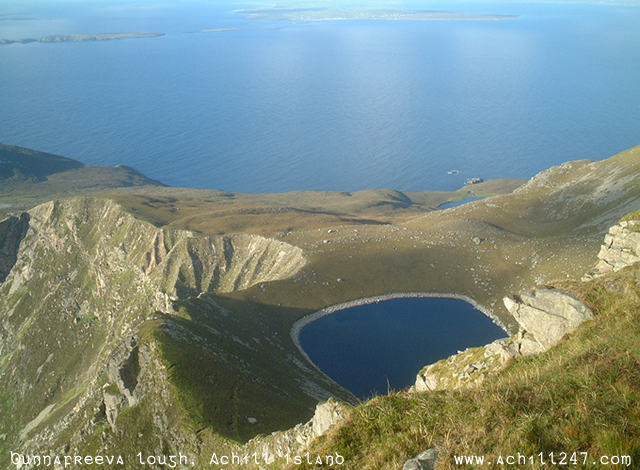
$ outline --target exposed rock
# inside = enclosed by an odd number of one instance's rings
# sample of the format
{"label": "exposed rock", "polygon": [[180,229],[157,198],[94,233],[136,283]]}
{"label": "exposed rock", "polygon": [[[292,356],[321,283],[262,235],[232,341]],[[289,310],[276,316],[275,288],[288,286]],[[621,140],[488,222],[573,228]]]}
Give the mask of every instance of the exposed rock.
{"label": "exposed rock", "polygon": [[116,385],[121,396],[125,398],[127,406],[133,406],[139,401],[135,395],[140,369],[139,358],[139,354],[135,338],[131,338],[114,352],[107,363],[107,374],[110,381]]}
{"label": "exposed rock", "polygon": [[593,317],[592,311],[580,301],[569,295],[554,289],[546,288],[540,288],[517,296],[506,297],[503,299],[505,306],[519,324],[522,330],[530,334],[540,347],[536,349],[535,345],[526,345],[532,352],[537,352],[545,350],[559,342],[565,334],[572,332],[583,322]]}
{"label": "exposed rock", "polygon": [[482,383],[487,375],[502,369],[509,360],[524,356],[540,353],[559,342],[564,335],[573,331],[584,321],[593,317],[592,311],[578,300],[562,292],[547,288],[540,288],[520,296],[504,297],[505,305],[520,325],[520,330],[510,337],[497,340],[483,347],[463,351],[423,368],[417,375],[416,380],[410,391],[418,392],[474,386]]}
{"label": "exposed rock", "polygon": [[52,201],[34,208],[26,215],[32,219],[29,224],[35,230],[41,229],[46,241],[59,251],[69,241],[82,242],[78,237],[89,226],[100,235],[100,240],[118,261],[125,259],[135,264],[168,295],[175,296],[176,292],[188,292],[195,295],[201,292],[229,292],[248,288],[259,283],[282,279],[292,276],[308,262],[301,248],[277,240],[249,234],[210,237],[184,230],[160,229],[134,218],[113,201],[83,200]]}
{"label": "exposed rock", "polygon": [[317,405],[313,416],[306,424],[299,424],[293,428],[285,431],[277,432],[265,437],[258,437],[247,443],[247,448],[252,448],[259,449],[259,455],[267,455],[267,461],[271,461],[277,457],[282,457],[288,454],[292,455],[300,452],[308,447],[314,439],[324,434],[335,425],[345,420],[348,415],[348,408],[343,404],[333,399],[329,399],[328,401]]}
{"label": "exposed rock", "polygon": [[116,422],[119,412],[120,408],[126,405],[126,400],[124,396],[120,394],[112,394],[107,391],[103,391],[103,398],[104,414],[107,421],[113,430],[117,429],[116,428]]}
{"label": "exposed rock", "polygon": [[307,260],[300,248],[274,239],[270,239],[255,235],[242,234],[222,237],[201,237],[189,232],[181,231],[163,234],[160,230],[150,244],[147,254],[148,263],[145,268],[152,278],[163,284],[165,292],[172,293],[184,289],[200,292],[229,292],[248,288],[256,284],[290,277],[306,264]]}
{"label": "exposed rock", "polygon": [[504,363],[516,356],[518,352],[517,348],[513,347],[513,342],[506,339],[499,339],[485,346],[484,357],[487,358],[494,356],[498,357],[501,363]]}
{"label": "exposed rock", "polygon": [[582,280],[589,280],[603,275],[610,272],[614,272],[633,264],[640,262],[640,220],[630,220],[628,221],[622,221],[611,227],[605,236],[604,241],[598,254],[598,261],[593,270],[584,276]]}
{"label": "exposed rock", "polygon": [[26,425],[20,432],[20,440],[24,441],[31,431],[39,426],[51,413],[54,410],[55,406],[54,404],[50,404],[42,410],[40,412],[33,420],[26,424]]}
{"label": "exposed rock", "polygon": [[414,458],[407,460],[404,465],[402,470],[434,470],[436,465],[438,456],[438,452],[435,448],[431,448],[421,453]]}
{"label": "exposed rock", "polygon": [[471,185],[481,183],[483,182],[483,179],[479,177],[471,177],[464,183],[467,185]]}
{"label": "exposed rock", "polygon": [[440,381],[440,377],[437,375],[431,372],[431,366],[428,366],[422,371],[417,375],[415,384],[412,389],[418,392],[425,391],[429,391],[438,389]]}
{"label": "exposed rock", "polygon": [[517,348],[508,345],[512,338],[506,338],[480,348],[474,348],[463,351],[425,367],[418,373],[414,385],[410,388],[409,392],[418,392],[457,388],[479,385],[483,381],[487,374],[501,369],[507,360],[517,355]]}
{"label": "exposed rock", "polygon": [[339,402],[334,400],[330,400],[317,406],[314,415],[310,421],[312,432],[314,438],[323,434],[334,425],[346,419],[347,413],[345,406]]}
{"label": "exposed rock", "polygon": [[547,349],[536,340],[531,333],[521,329],[513,338],[512,349],[514,353],[514,358],[516,357],[532,355],[542,353]]}

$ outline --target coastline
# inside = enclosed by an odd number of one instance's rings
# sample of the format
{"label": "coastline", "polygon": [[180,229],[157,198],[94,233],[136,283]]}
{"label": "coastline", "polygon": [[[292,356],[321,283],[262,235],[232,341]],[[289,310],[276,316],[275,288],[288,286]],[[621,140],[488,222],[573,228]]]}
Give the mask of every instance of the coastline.
{"label": "coastline", "polygon": [[331,378],[319,367],[314,363],[303,348],[300,342],[300,334],[303,328],[309,324],[323,317],[348,308],[375,303],[383,301],[401,298],[445,298],[462,300],[470,304],[489,318],[495,324],[503,330],[508,337],[510,334],[504,325],[500,320],[491,310],[480,304],[473,299],[463,294],[451,293],[440,293],[411,292],[407,293],[392,293],[376,296],[357,299],[329,306],[296,320],[291,327],[289,332],[291,340],[302,355],[314,368],[334,383],[337,383]]}

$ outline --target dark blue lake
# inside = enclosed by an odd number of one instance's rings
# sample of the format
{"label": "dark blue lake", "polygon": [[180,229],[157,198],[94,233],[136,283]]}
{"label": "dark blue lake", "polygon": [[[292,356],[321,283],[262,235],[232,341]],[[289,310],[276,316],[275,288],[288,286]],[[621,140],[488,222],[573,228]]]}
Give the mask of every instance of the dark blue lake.
{"label": "dark blue lake", "polygon": [[[529,177],[539,171],[571,159],[601,159],[640,143],[640,6],[501,2],[407,1],[389,2],[393,7],[519,16],[505,21],[341,21],[304,23],[251,19],[232,10],[257,5],[238,1],[39,1],[5,0],[0,3],[0,38],[19,39],[55,34],[122,32],[164,32],[160,38],[74,43],[0,45],[0,141],[65,155],[89,164],[126,164],[168,184],[251,192],[309,189],[350,191],[382,187],[403,190],[458,189],[468,177]],[[225,32],[196,33],[207,28],[236,28]],[[460,169],[460,175],[446,174],[452,168]]]}
{"label": "dark blue lake", "polygon": [[362,399],[374,394],[386,394],[389,389],[401,389],[413,384],[417,373],[426,365],[469,347],[481,346],[501,337],[506,337],[506,333],[472,305],[462,300],[449,298],[399,298],[352,307],[320,318],[304,327],[300,334],[300,344],[313,362],[335,381]]}

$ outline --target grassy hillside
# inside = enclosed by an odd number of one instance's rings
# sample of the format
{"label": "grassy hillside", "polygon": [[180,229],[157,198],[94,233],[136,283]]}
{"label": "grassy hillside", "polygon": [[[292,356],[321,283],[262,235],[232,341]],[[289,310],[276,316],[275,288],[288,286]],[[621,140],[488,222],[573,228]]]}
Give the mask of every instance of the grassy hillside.
{"label": "grassy hillside", "polygon": [[[40,179],[4,180],[0,186],[0,209],[19,216],[21,209],[51,198],[67,197],[32,209],[29,213],[0,222],[0,435],[0,464],[8,449],[67,449],[100,452],[115,449],[166,452],[184,449],[199,457],[198,465],[207,469],[206,453],[225,447],[234,449],[254,435],[288,427],[309,418],[316,401],[332,394],[348,399],[350,395],[307,365],[288,335],[292,324],[301,317],[331,304],[394,292],[451,292],[467,295],[486,307],[510,328],[514,324],[500,299],[532,286],[580,277],[593,264],[605,231],[622,216],[640,207],[640,146],[605,160],[572,162],[545,171],[522,186],[520,181],[502,180],[466,187],[454,192],[405,193],[388,189],[350,193],[302,192],[259,195],[163,187],[127,168],[79,167],[49,174]],[[509,449],[557,448],[563,442],[600,453],[617,446],[634,456],[635,447],[618,443],[622,436],[637,437],[634,411],[636,375],[606,375],[637,363],[637,345],[622,333],[637,329],[637,270],[587,284],[554,282],[586,299],[599,315],[580,342],[560,345],[561,352],[513,363],[498,380],[481,389],[420,395],[392,394],[356,408],[351,421],[318,448],[343,452],[354,468],[390,468],[428,446],[439,445],[446,456],[465,449],[488,453]],[[602,420],[613,431],[582,441],[578,429]],[[435,210],[441,203],[475,194],[492,197],[451,209]],[[606,303],[627,302],[625,316]],[[562,428],[564,414],[571,417],[570,426]],[[569,382],[560,377],[569,370]]]}
{"label": "grassy hillside", "polygon": [[352,396],[294,357],[288,338],[287,311],[264,305],[244,303],[241,308],[216,294],[230,287],[269,282],[292,275],[305,261],[297,249],[286,244],[254,236],[208,238],[184,231],[163,230],[136,219],[109,199],[74,198],[36,206],[20,219],[12,218],[0,225],[0,240],[8,249],[0,254],[0,409],[0,466],[7,463],[8,451],[19,447],[51,450],[69,448],[97,452],[114,448],[129,449],[129,445],[160,452],[166,448],[193,452],[210,443],[236,445],[256,435],[292,426],[310,414],[318,400],[334,395],[348,401]]}
{"label": "grassy hillside", "polygon": [[[500,374],[478,387],[465,390],[413,393],[398,392],[376,398],[354,409],[347,423],[316,444],[311,453],[322,455],[338,453],[345,457],[346,464],[339,468],[358,469],[400,469],[405,460],[435,446],[441,454],[438,469],[477,468],[477,465],[456,465],[454,458],[461,455],[481,455],[494,464],[482,468],[504,468],[495,464],[499,455],[531,455],[555,453],[557,461],[561,452],[588,452],[588,464],[572,468],[613,468],[598,463],[601,456],[629,455],[635,469],[640,463],[640,312],[640,266],[636,265],[614,274],[585,283],[573,281],[558,282],[553,285],[579,297],[593,309],[595,317],[545,354],[514,361]],[[541,468],[540,464],[513,465],[506,468]],[[296,468],[315,468],[310,465]]]}

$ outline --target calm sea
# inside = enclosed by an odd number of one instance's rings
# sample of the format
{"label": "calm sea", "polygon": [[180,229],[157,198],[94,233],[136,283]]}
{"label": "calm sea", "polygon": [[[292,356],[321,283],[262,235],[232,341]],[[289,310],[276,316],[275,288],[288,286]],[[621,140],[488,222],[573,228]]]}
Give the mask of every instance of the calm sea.
{"label": "calm sea", "polygon": [[[53,34],[136,31],[167,33],[161,38],[82,43],[0,45],[0,142],[30,147],[101,165],[127,164],[168,184],[249,192],[272,192],[299,189],[348,190],[382,187],[410,190],[459,188],[468,177],[530,177],[541,169],[572,159],[602,159],[640,142],[640,7],[495,3],[487,4],[423,3],[422,8],[519,15],[516,20],[479,22],[349,21],[296,24],[272,20],[251,20],[231,11],[246,5],[235,2],[46,2],[9,0],[0,4],[0,38],[17,39]],[[236,31],[195,33],[203,28],[232,28]],[[451,169],[461,170],[459,175],[446,174]]]}

